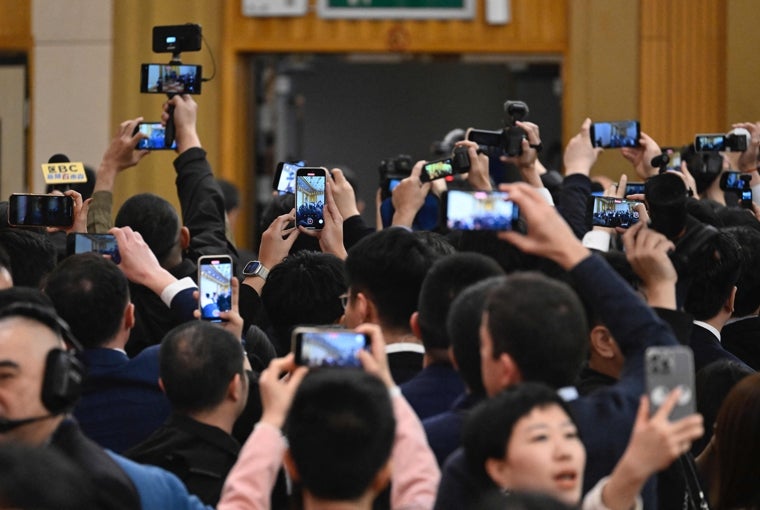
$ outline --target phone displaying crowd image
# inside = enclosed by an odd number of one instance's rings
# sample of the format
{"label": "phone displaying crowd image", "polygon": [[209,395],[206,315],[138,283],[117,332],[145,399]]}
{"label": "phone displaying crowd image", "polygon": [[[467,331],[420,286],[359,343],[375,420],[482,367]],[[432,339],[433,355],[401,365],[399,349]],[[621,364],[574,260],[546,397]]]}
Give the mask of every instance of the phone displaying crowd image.
{"label": "phone displaying crowd image", "polygon": [[120,258],[116,238],[111,234],[79,233],[71,233],[66,236],[67,253],[68,255],[92,252],[109,256],[114,263],[120,263]]}
{"label": "phone displaying crowd image", "polygon": [[292,350],[294,354],[296,364],[311,367],[362,367],[358,356],[359,351],[369,349],[369,338],[364,334],[348,330],[331,327],[299,327],[294,330],[292,336]]}
{"label": "phone displaying crowd image", "polygon": [[592,226],[596,226],[612,228],[618,227],[627,229],[639,221],[639,213],[635,207],[644,202],[613,197],[607,197],[591,196],[589,200],[589,210],[591,217],[591,222]]}
{"label": "phone displaying crowd image", "polygon": [[35,226],[58,227],[70,227],[74,220],[74,202],[71,196],[38,194],[13,194],[9,197],[8,216],[8,224],[12,226]]}
{"label": "phone displaying crowd image", "polygon": [[231,282],[233,265],[231,257],[226,255],[217,255],[199,257],[197,265],[198,269],[199,309],[202,320],[222,322],[221,312],[230,311],[232,304],[232,291]]}
{"label": "phone displaying crowd image", "polygon": [[140,93],[186,94],[201,94],[202,72],[202,66],[198,65],[166,64],[142,64],[141,69]]}
{"label": "phone displaying crowd image", "polygon": [[296,173],[298,169],[305,166],[305,161],[299,161],[297,162],[281,162],[277,165],[273,179],[273,190],[277,191],[281,196],[288,193],[295,194]]}
{"label": "phone displaying crowd image", "polygon": [[139,133],[140,132],[147,136],[147,138],[141,139],[137,144],[135,148],[139,150],[172,150],[176,149],[176,139],[169,148],[165,146],[165,127],[159,122],[144,122],[137,125],[132,135]]}
{"label": "phone displaying crowd image", "polygon": [[626,184],[625,196],[632,195],[641,194],[645,194],[645,183],[641,182],[630,182]]}
{"label": "phone displaying crowd image", "polygon": [[590,134],[592,146],[600,148],[612,148],[635,147],[639,146],[640,132],[640,125],[638,121],[632,120],[625,121],[601,122],[592,124],[590,130]]}
{"label": "phone displaying crowd image", "polygon": [[327,170],[322,167],[301,167],[296,172],[296,184],[295,191],[296,199],[295,203],[296,211],[296,225],[304,227],[308,229],[322,229],[324,226],[323,210],[325,201],[325,191]]}
{"label": "phone displaying crowd image", "polygon": [[677,387],[682,390],[678,402],[669,416],[670,421],[674,421],[696,412],[696,397],[693,352],[688,346],[661,346],[647,348],[645,354],[645,366],[646,390],[650,400],[650,411],[653,415],[664,403],[671,391]]}
{"label": "phone displaying crowd image", "polygon": [[442,221],[448,230],[483,231],[508,231],[518,229],[519,225],[519,207],[509,199],[508,193],[496,191],[472,191],[450,190],[443,194],[441,208],[443,212]]}

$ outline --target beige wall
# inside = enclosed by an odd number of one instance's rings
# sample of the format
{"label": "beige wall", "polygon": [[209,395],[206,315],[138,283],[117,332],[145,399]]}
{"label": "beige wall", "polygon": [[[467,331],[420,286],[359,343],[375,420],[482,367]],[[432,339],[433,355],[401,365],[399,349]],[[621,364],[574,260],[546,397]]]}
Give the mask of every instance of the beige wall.
{"label": "beige wall", "polygon": [[49,157],[56,153],[66,154],[72,160],[96,166],[110,137],[110,87],[112,76],[112,13],[110,1],[96,0],[33,0],[32,5],[32,32],[34,37],[33,62],[34,66],[32,124],[34,146],[29,164],[34,183],[31,190],[37,192],[44,190],[40,164],[47,162]]}

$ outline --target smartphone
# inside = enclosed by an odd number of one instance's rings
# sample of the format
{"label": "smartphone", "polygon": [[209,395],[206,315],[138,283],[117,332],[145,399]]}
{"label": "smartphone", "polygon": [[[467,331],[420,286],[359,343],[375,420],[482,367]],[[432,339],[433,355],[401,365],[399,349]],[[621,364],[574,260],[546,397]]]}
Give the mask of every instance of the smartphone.
{"label": "smartphone", "polygon": [[74,222],[74,201],[72,197],[61,195],[33,194],[12,194],[9,199],[8,216],[8,224],[12,226],[33,226],[70,227]]}
{"label": "smartphone", "polygon": [[669,160],[666,166],[666,171],[681,171],[681,154],[679,150],[673,147],[666,147],[662,149],[668,156]]}
{"label": "smartphone", "polygon": [[232,296],[231,282],[233,265],[231,257],[227,255],[200,256],[197,263],[198,270],[199,304],[199,309],[202,320],[217,322],[223,321],[219,313],[231,310]]}
{"label": "smartphone", "polygon": [[645,183],[641,182],[630,182],[626,184],[625,196],[636,194],[645,194]]}
{"label": "smartphone", "polygon": [[628,228],[639,221],[639,213],[636,209],[636,206],[644,203],[640,201],[630,200],[614,197],[607,197],[591,196],[589,200],[589,206],[592,226],[596,226],[613,228],[615,227]]}
{"label": "smartphone", "polygon": [[447,229],[452,230],[479,231],[504,231],[517,230],[520,222],[519,207],[509,199],[508,193],[497,191],[475,191],[449,190],[443,194],[441,203],[442,219],[441,223],[446,225]]}
{"label": "smartphone", "polygon": [[273,180],[273,190],[278,191],[280,195],[291,193],[291,194],[295,193],[296,171],[301,167],[305,166],[305,161],[299,161],[297,162],[279,162],[276,168]]}
{"label": "smartphone", "polygon": [[504,137],[503,130],[493,130],[495,131],[470,128],[466,134],[466,139],[474,142],[481,146],[490,147],[496,147],[500,148],[503,144],[502,141]]}
{"label": "smartphone", "polygon": [[451,176],[455,173],[451,157],[427,163],[423,166],[420,175],[420,181],[426,182]]}
{"label": "smartphone", "polygon": [[745,189],[741,191],[741,198],[740,203],[741,207],[752,210],[753,196],[752,189]]}
{"label": "smartphone", "polygon": [[142,64],[141,70],[140,93],[186,94],[201,94],[202,66],[198,65],[166,64]]}
{"label": "smartphone", "polygon": [[681,386],[681,395],[669,418],[672,422],[696,412],[696,397],[693,352],[689,346],[658,346],[646,348],[645,355],[646,390],[650,400],[650,411],[653,415],[665,401],[670,392],[677,387]]}
{"label": "smartphone", "polygon": [[134,130],[133,135],[138,133],[138,131],[146,135],[148,138],[140,139],[135,148],[138,150],[161,150],[176,149],[176,140],[172,143],[171,147],[165,147],[165,127],[159,122],[144,122],[138,124]]}
{"label": "smartphone", "polygon": [[295,203],[296,211],[296,225],[315,230],[322,229],[324,226],[323,209],[325,201],[325,190],[327,169],[320,167],[301,167],[296,172],[296,187],[295,185],[296,199]]}
{"label": "smartphone", "polygon": [[295,357],[295,364],[311,367],[351,367],[360,368],[361,364],[358,355],[359,351],[369,349],[370,342],[367,335],[349,330],[332,327],[297,327],[292,334],[292,351]]}
{"label": "smartphone", "polygon": [[112,234],[69,233],[66,238],[67,254],[69,255],[82,253],[93,252],[109,256],[116,264],[120,263],[120,258],[117,241]]}
{"label": "smartphone", "polygon": [[[730,190],[741,191],[749,187],[749,182],[751,179],[750,175],[735,171],[728,171],[721,174],[719,185],[721,190],[725,191]],[[746,177],[742,179],[742,175],[746,175]]]}
{"label": "smartphone", "polygon": [[640,132],[640,125],[638,121],[634,120],[593,123],[590,129],[591,142],[593,147],[608,148],[612,148],[635,147],[639,146]]}

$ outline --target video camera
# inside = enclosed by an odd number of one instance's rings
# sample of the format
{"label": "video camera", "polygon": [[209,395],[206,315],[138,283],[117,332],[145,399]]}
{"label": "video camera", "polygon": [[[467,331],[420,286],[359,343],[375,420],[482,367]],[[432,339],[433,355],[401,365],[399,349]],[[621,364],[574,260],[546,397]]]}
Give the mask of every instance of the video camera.
{"label": "video camera", "polygon": [[467,134],[467,139],[476,143],[481,146],[485,146],[491,149],[500,149],[506,155],[512,157],[522,155],[522,140],[526,138],[527,134],[522,128],[516,126],[516,122],[525,120],[529,113],[529,109],[526,103],[522,101],[517,101],[507,100],[504,104],[504,129],[493,131],[477,129],[470,129]]}
{"label": "video camera", "polygon": [[[202,65],[183,65],[180,57],[182,51],[200,51],[202,38],[201,26],[196,24],[187,24],[183,25],[159,26],[153,27],[153,53],[172,53],[172,58],[168,64],[141,64],[141,70],[140,93],[164,93],[170,98],[177,94],[200,94],[202,80]],[[175,138],[175,129],[173,115],[173,106],[169,105],[169,118],[166,124],[164,142],[167,148],[171,147]]]}
{"label": "video camera", "polygon": [[379,185],[381,189],[381,198],[384,200],[391,196],[392,191],[399,182],[410,175],[414,164],[411,156],[407,155],[399,155],[394,158],[383,159],[378,167],[379,175]]}

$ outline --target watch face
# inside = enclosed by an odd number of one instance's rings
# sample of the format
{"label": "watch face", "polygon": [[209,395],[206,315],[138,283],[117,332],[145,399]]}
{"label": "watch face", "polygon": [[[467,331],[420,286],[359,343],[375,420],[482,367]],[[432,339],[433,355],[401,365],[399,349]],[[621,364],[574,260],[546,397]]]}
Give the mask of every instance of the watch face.
{"label": "watch face", "polygon": [[259,261],[249,261],[246,265],[243,270],[243,274],[246,275],[252,275],[256,274],[259,270],[261,266],[261,265]]}

